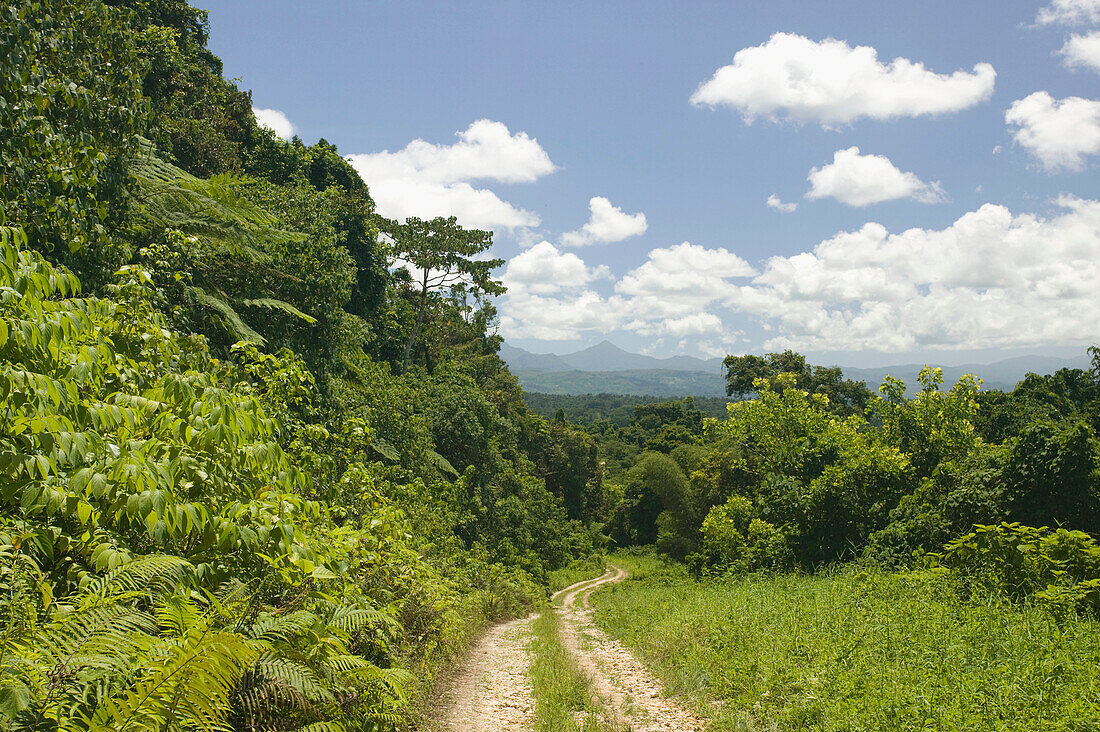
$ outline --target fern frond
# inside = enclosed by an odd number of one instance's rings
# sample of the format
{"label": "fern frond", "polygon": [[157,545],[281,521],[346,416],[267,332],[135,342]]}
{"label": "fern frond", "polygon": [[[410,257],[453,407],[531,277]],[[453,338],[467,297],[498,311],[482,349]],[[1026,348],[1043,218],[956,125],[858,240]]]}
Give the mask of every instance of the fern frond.
{"label": "fern frond", "polygon": [[445,457],[431,449],[426,449],[426,456],[429,462],[439,471],[458,477],[459,473]]}
{"label": "fern frond", "polygon": [[268,259],[263,247],[269,243],[289,243],[304,240],[305,235],[278,229],[275,215],[238,194],[238,190],[246,180],[226,174],[202,180],[157,157],[151,145],[147,143],[130,167],[130,171],[137,179],[143,216],[158,228],[178,230],[216,244],[234,256],[258,262]]}
{"label": "fern frond", "polygon": [[244,322],[234,308],[222,298],[209,294],[199,287],[191,285],[188,290],[199,304],[216,311],[221,315],[230,333],[239,341],[246,341],[261,345],[266,342],[263,337]]}
{"label": "fern frond", "polygon": [[400,455],[396,449],[387,441],[379,437],[375,437],[370,440],[369,447],[390,461],[396,462],[400,462]]}
{"label": "fern frond", "polygon": [[306,699],[316,703],[329,703],[333,701],[333,696],[319,676],[307,666],[276,655],[268,655],[259,659],[254,668],[254,672],[266,680],[282,683],[299,691]]}
{"label": "fern frond", "polygon": [[397,620],[390,615],[376,609],[368,609],[349,606],[341,606],[336,609],[328,620],[328,624],[346,633],[352,633],[369,626],[384,626],[391,629],[397,627]]}
{"label": "fern frond", "polygon": [[260,655],[260,645],[233,633],[211,631],[199,625],[177,643],[166,647],[167,653],[161,663],[154,666],[123,694],[102,699],[86,721],[89,732],[135,732],[148,729],[162,730],[165,719],[185,720],[184,728],[211,732],[221,732],[230,709],[229,695],[240,680],[244,672]]}
{"label": "fern frond", "polygon": [[202,616],[198,608],[187,598],[177,596],[170,598],[156,610],[157,623],[160,628],[174,636],[181,636],[201,621]]}
{"label": "fern frond", "polygon": [[[322,722],[316,722],[297,729],[296,732],[347,732],[346,728],[339,722],[331,721],[326,721]],[[391,720],[385,720],[396,723],[400,720],[395,717]]]}
{"label": "fern frond", "polygon": [[152,593],[174,594],[177,588],[191,576],[194,567],[188,561],[179,556],[158,554],[142,556],[110,571],[100,578],[91,581],[85,589],[85,596],[103,598],[129,593],[154,594]]}
{"label": "fern frond", "polygon": [[315,318],[303,312],[289,303],[277,299],[263,297],[265,298],[245,299],[241,301],[244,305],[254,307],[261,307],[269,309],[276,310],[292,315],[312,325],[318,321]]}
{"label": "fern frond", "polygon": [[252,627],[249,636],[259,640],[287,642],[315,625],[318,621],[317,616],[311,612],[303,610],[299,610],[281,615],[270,613],[264,613]]}
{"label": "fern frond", "polygon": [[267,726],[266,722],[286,719],[288,711],[294,710],[314,718],[322,716],[303,692],[287,683],[279,680],[258,678],[244,684],[244,688],[237,693],[234,701],[249,722],[251,728],[263,728]]}

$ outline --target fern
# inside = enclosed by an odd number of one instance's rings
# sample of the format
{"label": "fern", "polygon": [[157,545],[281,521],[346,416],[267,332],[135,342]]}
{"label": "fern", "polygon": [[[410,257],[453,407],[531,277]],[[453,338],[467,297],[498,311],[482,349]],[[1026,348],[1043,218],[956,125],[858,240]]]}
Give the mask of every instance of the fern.
{"label": "fern", "polygon": [[250,342],[262,346],[266,341],[262,336],[246,324],[233,307],[221,297],[209,294],[199,287],[195,286],[189,286],[188,291],[199,304],[215,311],[221,316],[226,327],[236,340]]}
{"label": "fern", "polygon": [[301,311],[292,305],[284,301],[272,298],[257,298],[255,299],[245,299],[241,301],[245,306],[260,307],[283,312],[298,318],[312,325],[318,321],[315,318]]}
{"label": "fern", "polygon": [[230,711],[229,696],[248,666],[259,656],[260,646],[235,634],[213,631],[200,625],[195,627],[177,643],[168,646],[166,656],[157,667],[149,671],[121,696],[104,698],[86,720],[89,732],[126,732],[132,730],[161,729],[167,720],[185,720],[189,727],[207,732],[220,732]]}
{"label": "fern", "polygon": [[429,463],[439,471],[450,475],[454,477],[458,477],[459,473],[449,461],[443,456],[434,450],[428,449],[425,452]]}
{"label": "fern", "polygon": [[243,180],[230,175],[220,175],[207,180],[197,178],[159,158],[151,144],[146,143],[129,168],[138,181],[140,201],[143,205],[143,215],[149,224],[157,228],[178,230],[202,238],[227,253],[257,263],[266,261],[265,245],[271,242],[285,243],[304,240],[304,235],[284,231],[276,227],[277,220],[271,213],[240,196],[237,192]]}

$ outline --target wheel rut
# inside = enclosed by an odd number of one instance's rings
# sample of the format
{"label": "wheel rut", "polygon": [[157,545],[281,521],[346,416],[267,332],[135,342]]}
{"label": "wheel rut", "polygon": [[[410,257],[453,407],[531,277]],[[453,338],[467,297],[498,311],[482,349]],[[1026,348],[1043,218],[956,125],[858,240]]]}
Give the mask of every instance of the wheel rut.
{"label": "wheel rut", "polygon": [[527,673],[531,661],[527,642],[533,616],[492,626],[474,646],[464,668],[451,679],[439,697],[445,712],[431,729],[437,732],[523,732],[533,729],[534,713],[533,691]]}
{"label": "wheel rut", "polygon": [[706,723],[673,699],[664,697],[662,686],[623,644],[610,637],[594,625],[589,608],[591,594],[601,586],[622,581],[629,575],[621,568],[609,563],[607,572],[599,578],[575,584],[554,594],[552,611],[559,615],[562,643],[572,655],[579,668],[588,676],[594,690],[601,700],[607,717],[612,726],[633,732],[654,732],[668,730],[683,732],[703,731]]}
{"label": "wheel rut", "polygon": [[[661,685],[627,648],[595,626],[589,609],[591,594],[600,587],[623,581],[629,574],[611,563],[603,576],[574,584],[552,595],[550,611],[558,616],[561,642],[590,684],[601,703],[602,716],[609,727],[626,732],[702,732],[707,724],[672,698],[665,697]],[[474,646],[466,664],[446,685],[439,697],[443,712],[431,729],[437,732],[527,732],[533,729],[535,705],[528,673],[531,663],[529,644],[532,616],[493,626]]]}

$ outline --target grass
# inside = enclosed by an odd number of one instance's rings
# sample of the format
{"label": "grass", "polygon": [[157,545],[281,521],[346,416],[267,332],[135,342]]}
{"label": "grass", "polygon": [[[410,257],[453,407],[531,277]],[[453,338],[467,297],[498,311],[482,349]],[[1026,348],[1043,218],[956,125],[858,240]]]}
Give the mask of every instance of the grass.
{"label": "grass", "polygon": [[568,730],[579,730],[583,732],[611,732],[611,728],[603,725],[599,717],[600,704],[591,692],[588,680],[576,667],[560,640],[557,616],[548,609],[533,622],[531,646],[533,659],[530,674],[536,704],[534,732],[564,732]]}
{"label": "grass", "polygon": [[549,591],[553,593],[578,582],[598,577],[606,571],[606,564],[604,556],[595,554],[585,558],[574,560],[567,566],[549,573]]}
{"label": "grass", "polygon": [[992,600],[981,605],[959,599],[950,578],[933,572],[892,573],[849,567],[818,575],[756,576],[695,581],[681,567],[643,556],[615,556],[610,559],[633,573],[627,583],[599,591],[594,598],[596,622],[644,657],[671,693],[691,697],[713,720],[709,730],[1100,730],[1100,624],[1085,619],[1060,622],[1038,608],[1011,606]]}

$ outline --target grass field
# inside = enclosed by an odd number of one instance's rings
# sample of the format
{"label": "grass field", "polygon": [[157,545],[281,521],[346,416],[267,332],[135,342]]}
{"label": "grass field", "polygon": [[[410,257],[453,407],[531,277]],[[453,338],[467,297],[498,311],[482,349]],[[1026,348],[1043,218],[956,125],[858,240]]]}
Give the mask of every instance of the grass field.
{"label": "grass field", "polygon": [[626,583],[600,591],[594,598],[596,623],[641,654],[671,693],[685,695],[714,718],[709,730],[1100,730],[1100,625],[1093,621],[1071,620],[1060,622],[1037,608],[962,601],[949,578],[932,572],[894,573],[850,567],[823,574],[693,580],[679,567],[650,557],[619,556],[609,558],[634,574]]}

